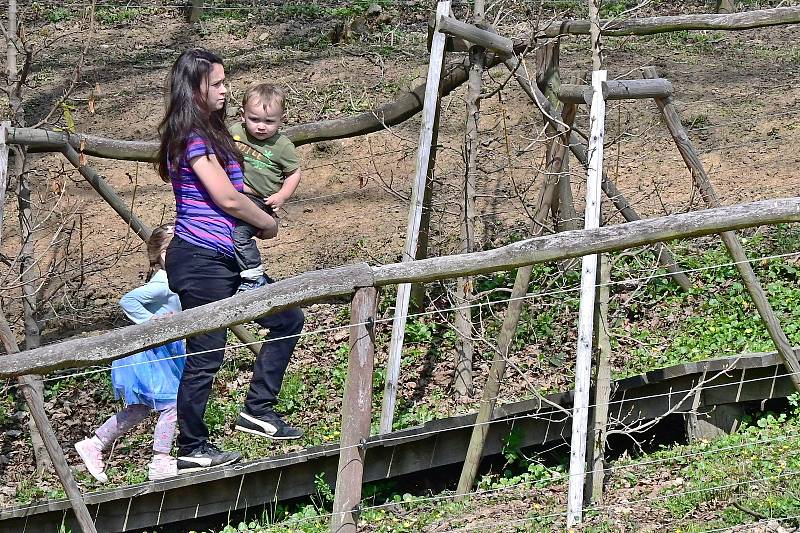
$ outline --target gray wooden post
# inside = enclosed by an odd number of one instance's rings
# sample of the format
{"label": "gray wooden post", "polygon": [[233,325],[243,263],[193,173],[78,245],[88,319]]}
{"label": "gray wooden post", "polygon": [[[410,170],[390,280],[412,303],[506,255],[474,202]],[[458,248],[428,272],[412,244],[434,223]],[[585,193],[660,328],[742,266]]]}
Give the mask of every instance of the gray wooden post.
{"label": "gray wooden post", "polygon": [[[425,185],[431,151],[431,143],[439,99],[439,90],[444,57],[445,35],[437,31],[433,36],[420,135],[415,179],[412,186],[411,203],[402,262],[411,261],[415,259]],[[402,283],[398,287],[385,383],[380,426],[380,434],[391,432],[401,360],[403,341],[411,288],[411,283]],[[436,14],[437,22],[449,13],[451,1],[445,0],[438,3]]]}
{"label": "gray wooden post", "polygon": [[[736,264],[737,268],[765,326],[787,368],[790,372],[789,376],[797,390],[800,391],[800,365],[786,335],[783,331],[735,232],[729,231],[719,234]],[[671,97],[654,99],[662,114],[679,151],[692,176],[692,178],[704,201],[708,207],[719,207],[721,203],[696,151],[688,137]],[[651,66],[642,69],[643,76],[647,78],[658,78],[656,68]]]}
{"label": "gray wooden post", "polygon": [[[567,526],[571,527],[580,522],[582,518],[583,494],[586,465],[586,453],[589,391],[591,380],[591,368],[597,260],[597,253],[582,257],[581,296],[579,309],[578,338],[575,371],[575,384],[570,452],[570,462],[567,510]],[[606,80],[607,72],[603,70],[595,70],[592,74],[592,83],[594,91],[590,115],[589,160],[587,172],[587,183],[584,225],[586,229],[599,228],[600,210],[604,132],[605,104],[602,92],[602,83]]]}
{"label": "gray wooden post", "polygon": [[592,502],[599,503],[602,499],[604,472],[604,456],[607,437],[607,428],[610,393],[611,389],[610,354],[611,350],[609,334],[608,312],[611,272],[608,254],[601,254],[600,259],[598,297],[598,303],[596,317],[596,330],[598,353],[596,370],[594,404],[592,423],[593,430],[590,434],[587,443],[589,454],[588,463],[592,470],[591,476],[587,476],[588,492]]}
{"label": "gray wooden post", "polygon": [[331,522],[331,533],[356,533],[357,519],[354,512],[360,501],[364,467],[365,451],[362,445],[369,436],[371,416],[374,351],[374,326],[377,307],[377,289],[370,287],[356,290],[351,307],[350,349],[343,401],[341,435],[339,461]]}
{"label": "gray wooden post", "polygon": [[187,21],[191,23],[195,23],[199,21],[203,12],[204,0],[190,0],[189,7],[188,5]]}
{"label": "gray wooden post", "polygon": [[[73,508],[75,516],[81,528],[84,533],[96,533],[95,525],[83,499],[80,489],[75,481],[69,466],[46,413],[43,402],[43,398],[37,385],[37,378],[31,375],[24,375],[17,378],[19,384],[30,413],[40,434],[48,454]],[[0,337],[8,355],[19,352],[19,348],[2,310],[0,308]]]}
{"label": "gray wooden post", "polygon": [[9,149],[6,143],[6,132],[10,125],[9,121],[0,122],[0,243],[2,243],[2,234],[4,211],[5,196],[8,182],[8,169]]}

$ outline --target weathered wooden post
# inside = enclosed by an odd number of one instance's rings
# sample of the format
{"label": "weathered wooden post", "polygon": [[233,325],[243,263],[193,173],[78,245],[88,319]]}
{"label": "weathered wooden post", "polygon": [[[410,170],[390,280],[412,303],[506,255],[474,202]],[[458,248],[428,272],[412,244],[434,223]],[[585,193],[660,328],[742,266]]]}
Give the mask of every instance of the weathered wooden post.
{"label": "weathered wooden post", "polygon": [[590,434],[587,443],[589,452],[587,462],[591,468],[591,476],[587,476],[587,492],[590,496],[592,502],[599,503],[602,499],[605,460],[604,456],[607,437],[607,427],[610,395],[611,390],[610,356],[611,350],[609,332],[608,312],[610,289],[611,269],[608,254],[601,254],[600,261],[598,291],[598,303],[596,313],[597,361],[595,376],[595,390],[592,423],[593,430]]}
{"label": "weathered wooden post", "polygon": [[377,309],[377,289],[372,287],[358,289],[353,298],[351,308],[350,347],[348,367],[343,400],[340,451],[331,524],[331,533],[353,533],[357,531],[357,517],[354,512],[360,502],[365,452],[363,445],[370,433],[373,368],[375,346],[374,341],[374,328]]}
{"label": "weathered wooden post", "polygon": [[[70,501],[76,518],[81,528],[84,533],[96,533],[96,528],[87,508],[79,488],[74,478],[45,410],[42,396],[37,385],[37,379],[30,375],[24,375],[17,378],[17,382],[20,386],[31,416],[36,424],[50,459]],[[19,348],[3,312],[0,308],[0,337],[6,351],[9,355],[19,352]]]}
{"label": "weathered wooden post", "polygon": [[[412,185],[411,203],[406,234],[406,239],[402,261],[411,261],[415,260],[425,185],[431,151],[431,144],[434,124],[438,106],[441,75],[444,59],[445,35],[438,31],[434,34],[431,50],[419,142],[415,179]],[[380,434],[391,432],[402,353],[403,341],[411,288],[411,283],[401,283],[398,287],[385,383],[380,426]],[[449,13],[451,4],[450,0],[444,0],[437,4],[436,18],[437,22]]]}
{"label": "weathered wooden post", "polygon": [[[768,300],[735,232],[729,231],[719,234],[734,261],[748,291],[768,332],[785,364],[795,388],[800,392],[800,365],[788,339],[781,326]],[[670,96],[653,98],[661,111],[668,128],[700,194],[708,207],[720,207],[721,203],[696,151],[693,146]],[[649,66],[642,69],[643,77],[648,78],[658,78],[656,67]]]}
{"label": "weathered wooden post", "polygon": [[2,243],[2,232],[4,213],[4,209],[5,197],[8,180],[8,167],[9,149],[6,143],[6,132],[10,125],[9,121],[0,122],[0,243]]}
{"label": "weathered wooden post", "polygon": [[[584,480],[585,480],[589,390],[591,382],[591,367],[596,284],[597,254],[592,254],[582,257],[581,296],[579,311],[578,336],[575,371],[575,385],[571,436],[567,521],[568,528],[581,522],[582,516]],[[605,101],[601,89],[608,73],[604,70],[595,70],[592,75],[592,83],[594,90],[590,114],[589,161],[587,173],[587,184],[584,228],[589,229],[599,228],[604,132]]]}
{"label": "weathered wooden post", "polygon": [[190,0],[188,8],[187,17],[187,21],[190,23],[195,23],[199,21],[201,17],[204,5],[204,0]]}

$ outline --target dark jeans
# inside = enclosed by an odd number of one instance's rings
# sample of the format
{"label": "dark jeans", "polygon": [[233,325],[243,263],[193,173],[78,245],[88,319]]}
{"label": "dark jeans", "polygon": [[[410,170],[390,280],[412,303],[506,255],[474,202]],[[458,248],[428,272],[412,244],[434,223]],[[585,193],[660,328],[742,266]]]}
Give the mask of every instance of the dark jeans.
{"label": "dark jeans", "polygon": [[[247,223],[239,220],[233,232],[235,255],[240,271],[244,271],[259,268],[262,263],[260,252],[253,237],[259,233],[260,229]],[[246,196],[261,209],[270,215],[275,215],[271,207],[266,205],[262,198],[247,194]]]}
{"label": "dark jeans", "polygon": [[[208,439],[208,429],[203,420],[214,377],[222,363],[227,333],[226,328],[188,338],[186,347],[188,355],[178,391],[177,410],[179,434],[177,440],[179,454],[189,453]],[[169,246],[166,257],[166,268],[170,289],[178,295],[184,310],[224,299],[234,294],[240,282],[238,265],[234,259],[216,251],[195,246],[175,236]],[[253,375],[245,402],[245,412],[257,418],[272,410],[276,403],[285,372],[303,326],[304,316],[300,308],[289,308],[255,321],[270,331],[255,362]]]}

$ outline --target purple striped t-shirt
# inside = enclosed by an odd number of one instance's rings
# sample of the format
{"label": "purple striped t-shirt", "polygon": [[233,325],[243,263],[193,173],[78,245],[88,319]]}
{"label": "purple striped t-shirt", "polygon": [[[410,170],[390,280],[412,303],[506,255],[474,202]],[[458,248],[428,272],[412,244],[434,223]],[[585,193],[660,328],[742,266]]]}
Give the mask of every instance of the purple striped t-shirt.
{"label": "purple striped t-shirt", "polygon": [[[197,246],[215,250],[229,256],[234,257],[233,230],[239,220],[227,214],[216,205],[205,187],[189,164],[190,159],[215,153],[204,138],[194,133],[189,138],[185,151],[179,162],[178,173],[170,163],[170,177],[176,201],[176,217],[175,234],[184,240]],[[226,164],[225,171],[235,189],[240,192],[243,190],[244,177],[239,163],[234,159]]]}

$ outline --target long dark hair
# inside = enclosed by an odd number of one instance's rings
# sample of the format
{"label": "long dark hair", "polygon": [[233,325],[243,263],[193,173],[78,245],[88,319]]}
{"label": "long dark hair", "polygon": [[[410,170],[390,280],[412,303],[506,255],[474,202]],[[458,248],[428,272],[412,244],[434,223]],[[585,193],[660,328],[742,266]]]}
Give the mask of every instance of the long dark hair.
{"label": "long dark hair", "polygon": [[161,139],[157,158],[156,167],[163,181],[170,182],[169,167],[177,168],[185,151],[189,136],[194,132],[205,139],[210,150],[216,155],[223,167],[233,159],[242,164],[242,156],[236,148],[234,142],[225,125],[226,110],[225,106],[218,111],[211,111],[201,94],[201,84],[207,83],[213,64],[223,65],[221,58],[215,54],[200,48],[193,48],[182,53],[175,62],[168,77],[166,90],[167,100],[166,113],[158,129]]}

